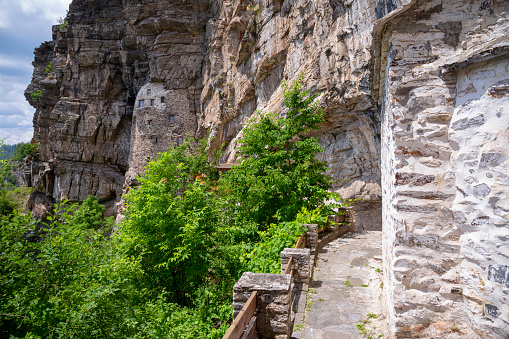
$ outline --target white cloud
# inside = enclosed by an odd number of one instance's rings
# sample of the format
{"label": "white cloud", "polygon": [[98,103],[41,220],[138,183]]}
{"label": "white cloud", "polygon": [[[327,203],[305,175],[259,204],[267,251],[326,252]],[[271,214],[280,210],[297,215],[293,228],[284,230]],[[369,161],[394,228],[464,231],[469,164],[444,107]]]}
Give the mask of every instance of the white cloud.
{"label": "white cloud", "polygon": [[69,6],[70,0],[17,0],[17,2],[20,6],[22,10],[25,14],[35,13],[39,13],[44,16],[45,19],[52,21],[56,23],[58,18],[64,17]]}
{"label": "white cloud", "polygon": [[33,48],[39,45],[42,41],[51,39],[51,25],[57,24],[58,18],[65,16],[71,0],[0,0],[0,129],[0,139],[5,139],[8,144],[31,140],[32,134],[32,121],[34,109],[25,101],[24,90],[29,83],[32,71],[31,60],[33,60]]}
{"label": "white cloud", "polygon": [[16,144],[22,142],[29,142],[32,138],[33,134],[33,130],[32,128],[26,129],[6,129],[0,128],[0,140],[4,139],[4,143],[7,144],[11,144],[9,145]]}
{"label": "white cloud", "polygon": [[31,71],[34,67],[29,62],[15,58],[2,54],[0,54],[0,67],[11,68],[19,69],[27,71]]}
{"label": "white cloud", "polygon": [[25,99],[24,94],[25,84],[21,83],[19,77],[7,76],[0,74],[0,139],[5,139],[6,144],[14,144],[20,142],[25,142],[30,140],[33,133],[32,122],[34,110]]}

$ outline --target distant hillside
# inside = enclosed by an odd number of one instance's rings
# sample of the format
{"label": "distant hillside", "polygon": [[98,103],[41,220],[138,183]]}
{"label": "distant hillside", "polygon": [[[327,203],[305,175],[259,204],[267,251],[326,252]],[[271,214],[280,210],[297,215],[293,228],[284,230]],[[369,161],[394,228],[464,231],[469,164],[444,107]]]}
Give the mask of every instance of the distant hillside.
{"label": "distant hillside", "polygon": [[22,161],[25,156],[25,151],[27,147],[30,143],[17,143],[19,144],[11,145],[5,145],[0,146],[0,160],[7,160],[9,159],[17,161]]}

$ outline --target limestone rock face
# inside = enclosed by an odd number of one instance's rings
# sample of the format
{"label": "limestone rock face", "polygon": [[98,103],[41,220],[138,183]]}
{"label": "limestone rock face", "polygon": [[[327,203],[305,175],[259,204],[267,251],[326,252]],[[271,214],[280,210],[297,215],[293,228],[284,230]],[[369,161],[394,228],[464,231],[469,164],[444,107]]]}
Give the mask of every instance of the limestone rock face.
{"label": "limestone rock face", "polygon": [[[178,92],[178,98],[186,108],[186,112],[177,114],[177,121],[182,114],[187,116],[182,136],[189,132],[195,134],[203,54],[207,51],[204,42],[206,21],[210,16],[207,2],[184,4],[171,2],[149,1],[142,3],[134,1],[100,1],[76,0],[70,4],[67,27],[53,26],[53,41],[42,44],[35,52],[33,80],[25,92],[27,99],[35,108],[33,141],[41,144],[40,159],[42,163],[27,169],[27,182],[52,199],[67,199],[80,202],[88,195],[96,195],[108,208],[108,213],[114,213],[114,203],[119,201],[130,163],[135,170],[142,168],[147,158],[165,150],[170,145],[170,138],[150,128],[140,134],[139,141],[147,143],[148,151],[136,147],[132,133],[141,129],[142,122],[136,123],[133,113],[141,88],[150,83],[158,83],[168,96],[168,106],[175,102],[173,93]],[[38,90],[42,92],[37,101],[29,94]],[[156,114],[148,107],[145,115]],[[159,118],[153,118],[154,124],[160,123]]]}
{"label": "limestone rock face", "polygon": [[[92,193],[109,207],[119,200],[124,182],[129,186],[149,158],[177,143],[187,135],[203,137],[208,130],[212,148],[225,144],[223,161],[233,161],[236,156],[235,144],[247,119],[257,110],[280,112],[282,107],[281,80],[294,81],[300,72],[304,74],[307,87],[312,93],[321,92],[320,100],[326,113],[326,121],[318,135],[326,151],[321,157],[331,164],[331,174],[338,180],[336,188],[345,198],[360,198],[377,211],[363,221],[362,213],[355,219],[360,227],[380,227],[381,190],[379,184],[380,117],[369,88],[371,33],[377,11],[374,0],[348,1],[310,1],[251,3],[244,1],[223,2],[125,1],[96,1],[74,0],[70,7],[67,27],[53,27],[54,39],[36,50],[34,78],[26,93],[27,98],[36,109],[34,141],[42,144],[41,159],[50,170],[30,174],[32,186],[41,186],[37,181],[52,181],[54,185],[41,191],[51,197],[80,201]],[[29,93],[41,88],[42,94],[36,102]],[[51,61],[54,66],[47,75],[44,70]]]}

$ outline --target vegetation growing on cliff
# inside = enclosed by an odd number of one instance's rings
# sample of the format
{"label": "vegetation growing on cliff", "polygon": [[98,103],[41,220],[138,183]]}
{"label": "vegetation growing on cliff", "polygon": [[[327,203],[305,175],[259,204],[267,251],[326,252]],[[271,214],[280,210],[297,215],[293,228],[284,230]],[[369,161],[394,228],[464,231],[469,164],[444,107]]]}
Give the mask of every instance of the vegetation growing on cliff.
{"label": "vegetation growing on cliff", "polygon": [[205,142],[186,141],[184,145],[172,148],[148,164],[144,175],[138,179],[139,185],[130,189],[126,197],[126,216],[117,232],[109,237],[112,221],[101,216],[104,209],[95,198],[89,197],[81,206],[60,204],[52,216],[37,225],[29,216],[15,213],[0,221],[2,239],[0,253],[0,334],[31,338],[221,338],[232,320],[231,297],[232,286],[245,270],[276,273],[279,269],[279,251],[293,245],[302,232],[304,223],[324,222],[334,205],[325,205],[324,201],[335,197],[326,190],[330,187],[330,179],[324,175],[326,164],[315,159],[322,150],[317,139],[306,135],[324,119],[313,101],[297,82],[285,88],[286,117],[258,114],[246,128],[240,147],[243,157],[238,165],[220,179],[217,175],[214,161],[209,161]]}

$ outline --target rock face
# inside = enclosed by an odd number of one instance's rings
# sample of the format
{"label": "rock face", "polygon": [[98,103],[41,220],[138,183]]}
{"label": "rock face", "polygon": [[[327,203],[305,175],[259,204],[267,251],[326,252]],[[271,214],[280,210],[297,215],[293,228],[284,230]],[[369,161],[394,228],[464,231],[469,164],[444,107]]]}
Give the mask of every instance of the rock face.
{"label": "rock face", "polygon": [[[320,156],[330,164],[330,174],[338,180],[334,189],[345,198],[358,198],[352,208],[357,230],[383,229],[386,314],[393,333],[398,337],[451,335],[504,337],[509,331],[508,177],[508,153],[509,5],[506,0],[322,0],[192,1],[74,0],[70,6],[67,26],[53,27],[53,41],[44,43],[35,51],[34,76],[25,96],[36,109],[33,141],[41,143],[40,161],[26,168],[26,181],[38,190],[29,204],[43,215],[54,198],[81,201],[88,195],[96,195],[112,215],[125,187],[135,184],[134,175],[141,173],[147,160],[187,137],[209,135],[211,149],[224,144],[223,162],[236,160],[235,141],[241,138],[244,123],[256,110],[281,112],[283,102],[281,80],[292,81],[302,72],[308,90],[321,94],[319,98],[327,119],[317,134],[326,151]],[[38,100],[29,93],[41,91]]]}

